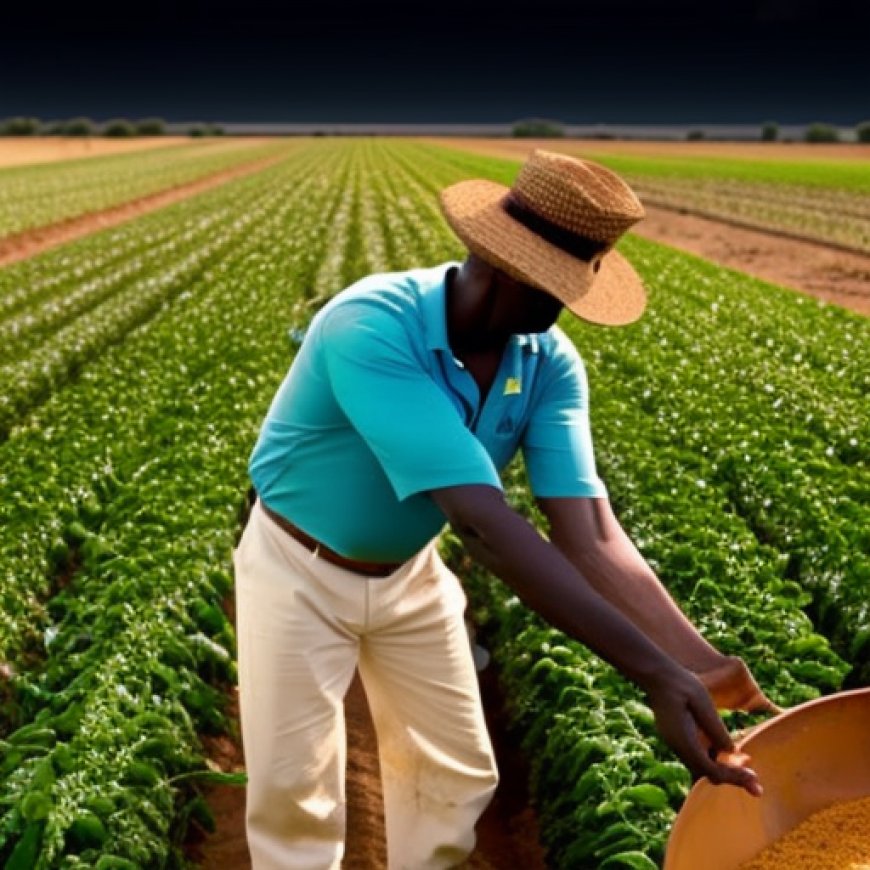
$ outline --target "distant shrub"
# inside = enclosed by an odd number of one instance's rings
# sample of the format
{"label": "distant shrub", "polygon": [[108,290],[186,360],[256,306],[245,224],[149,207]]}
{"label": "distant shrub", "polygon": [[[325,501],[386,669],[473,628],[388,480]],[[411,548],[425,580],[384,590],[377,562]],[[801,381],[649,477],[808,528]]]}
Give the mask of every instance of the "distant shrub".
{"label": "distant shrub", "polygon": [[512,128],[512,136],[519,138],[561,138],[565,136],[564,126],[561,122],[543,119],[523,119],[515,123]]}
{"label": "distant shrub", "polygon": [[130,137],[135,135],[136,131],[132,123],[125,119],[114,119],[107,122],[104,126],[102,131],[104,136],[111,137]]}
{"label": "distant shrub", "polygon": [[829,124],[821,123],[816,122],[810,125],[805,132],[805,141],[811,143],[816,143],[839,142],[839,133],[835,127]]}
{"label": "distant shrub", "polygon": [[26,117],[11,117],[0,122],[0,135],[7,136],[21,136],[36,135],[40,130],[40,123],[38,119]]}
{"label": "distant shrub", "polygon": [[44,122],[40,132],[42,135],[53,136],[57,136],[64,135],[64,124],[65,122],[57,120]]}
{"label": "distant shrub", "polygon": [[96,128],[92,120],[86,117],[76,117],[63,122],[61,131],[62,135],[71,136],[89,136],[94,134]]}
{"label": "distant shrub", "polygon": [[705,139],[705,131],[698,129],[688,131],[686,138],[689,141],[699,141]]}
{"label": "distant shrub", "polygon": [[198,124],[195,126],[188,129],[187,134],[192,137],[217,136],[224,135],[224,129],[218,125],[209,123],[207,124]]}
{"label": "distant shrub", "polygon": [[856,127],[856,133],[857,141],[864,143],[870,142],[870,121],[865,121],[860,123]]}
{"label": "distant shrub", "polygon": [[776,141],[779,136],[779,125],[774,121],[768,121],[763,124],[761,132],[761,137],[762,141]]}
{"label": "distant shrub", "polygon": [[166,134],[166,123],[163,119],[154,117],[155,118],[147,118],[139,120],[135,125],[135,134],[141,136],[157,136]]}

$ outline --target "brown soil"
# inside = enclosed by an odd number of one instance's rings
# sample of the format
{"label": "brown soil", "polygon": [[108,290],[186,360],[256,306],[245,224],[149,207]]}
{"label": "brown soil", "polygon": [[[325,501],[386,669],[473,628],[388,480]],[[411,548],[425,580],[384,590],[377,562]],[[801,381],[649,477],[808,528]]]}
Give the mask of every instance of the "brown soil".
{"label": "brown soil", "polygon": [[[478,824],[478,844],[466,866],[466,870],[505,870],[516,867],[525,870],[545,870],[545,863],[535,816],[529,806],[527,787],[528,771],[502,720],[500,700],[494,674],[486,670],[481,676],[481,685],[490,731],[498,757],[501,781],[495,797]],[[348,740],[347,791],[348,806],[346,851],[343,867],[347,870],[383,870],[386,866],[383,807],[375,735],[362,684],[358,678],[353,681],[345,703]],[[188,847],[188,857],[206,870],[248,870],[251,866],[244,830],[244,788],[230,786],[211,786],[204,792],[216,820],[216,832],[207,836],[201,831],[193,831]],[[221,737],[204,739],[210,765],[226,772],[244,771],[243,753],[238,739]],[[230,699],[230,713],[238,729],[238,702],[234,692]]]}
{"label": "brown soil", "polygon": [[646,219],[631,230],[638,235],[698,255],[705,259],[849,309],[864,315],[870,315],[870,256],[839,251],[823,244],[796,240],[730,225],[722,221],[705,218],[646,205]]}
{"label": "brown soil", "polygon": [[[91,137],[0,137],[0,167],[16,166],[76,159],[155,149],[184,144],[192,144],[205,141],[211,146],[215,140],[201,140],[178,136],[161,136],[124,139],[118,139]],[[248,141],[261,141],[255,137]],[[234,137],[231,141],[236,142],[241,141]]]}
{"label": "brown soil", "polygon": [[83,237],[169,205],[232,180],[264,169],[282,159],[286,155],[280,154],[220,171],[193,181],[135,199],[101,211],[90,213],[45,226],[0,238],[0,267],[35,256],[51,248]]}

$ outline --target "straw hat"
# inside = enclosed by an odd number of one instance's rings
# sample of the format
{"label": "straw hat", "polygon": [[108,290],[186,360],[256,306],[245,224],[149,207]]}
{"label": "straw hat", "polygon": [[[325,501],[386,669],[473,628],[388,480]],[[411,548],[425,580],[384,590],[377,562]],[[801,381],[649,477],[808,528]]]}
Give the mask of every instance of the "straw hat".
{"label": "straw hat", "polygon": [[619,176],[597,163],[536,149],[523,165],[511,189],[485,179],[458,182],[441,191],[440,200],[445,217],[469,251],[518,280],[549,292],[580,318],[602,325],[624,325],[640,317],[647,301],[641,279],[627,260],[612,248],[623,233],[644,216],[643,207],[635,194]]}

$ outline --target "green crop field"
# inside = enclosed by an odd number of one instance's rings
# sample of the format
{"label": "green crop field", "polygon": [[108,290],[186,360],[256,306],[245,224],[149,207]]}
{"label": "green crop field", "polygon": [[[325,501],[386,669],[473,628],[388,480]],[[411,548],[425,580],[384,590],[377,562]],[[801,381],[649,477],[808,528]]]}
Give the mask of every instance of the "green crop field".
{"label": "green crop field", "polygon": [[[221,604],[232,594],[231,554],[247,505],[247,458],[268,403],[289,365],[309,317],[325,299],[367,272],[432,264],[464,255],[437,208],[436,193],[444,185],[469,175],[510,182],[517,164],[400,140],[319,140],[294,143],[279,164],[131,222],[0,271],[0,667],[0,862],[6,868],[180,867],[187,827],[212,824],[200,787],[212,777],[200,737],[226,730],[225,689],[235,681],[233,630]],[[619,245],[648,283],[651,304],[642,321],[619,331],[560,321],[587,363],[597,459],[617,514],[674,595],[714,643],[745,658],[775,701],[786,706],[850,685],[865,685],[870,674],[870,469],[870,328],[866,319],[631,236]],[[498,668],[514,730],[531,760],[531,790],[552,868],[658,867],[671,821],[689,785],[688,775],[655,735],[651,713],[636,690],[577,644],[542,624],[502,584],[469,565],[449,534],[443,548],[468,584],[472,611]],[[533,515],[520,465],[505,481],[514,504]],[[732,714],[734,728],[752,720]]]}
{"label": "green crop field", "polygon": [[793,159],[789,160],[756,158],[684,156],[644,156],[605,154],[597,154],[593,151],[588,154],[589,158],[609,165],[618,173],[628,175],[659,176],[667,178],[692,179],[703,181],[724,180],[832,189],[865,194],[870,192],[870,168],[867,161],[839,161],[820,159]]}
{"label": "green crop field", "polygon": [[229,140],[202,144],[174,146],[143,152],[0,169],[0,238],[9,235],[103,209],[143,196],[174,187],[231,167],[271,156],[287,149],[286,143],[255,143]]}

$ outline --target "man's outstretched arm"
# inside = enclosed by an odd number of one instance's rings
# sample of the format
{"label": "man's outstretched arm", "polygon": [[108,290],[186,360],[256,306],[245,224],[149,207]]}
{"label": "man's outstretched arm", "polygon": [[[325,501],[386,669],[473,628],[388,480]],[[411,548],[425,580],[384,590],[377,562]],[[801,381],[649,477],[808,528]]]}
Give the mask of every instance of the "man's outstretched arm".
{"label": "man's outstretched arm", "polygon": [[663,650],[682,665],[697,675],[708,689],[718,707],[724,709],[740,709],[755,712],[779,712],[778,708],[764,694],[740,657],[723,655],[704,639],[698,630],[680,609],[624,531],[614,514],[608,500],[603,498],[539,498],[539,506],[550,524],[550,539],[597,591],[615,606]]}
{"label": "man's outstretched arm", "polygon": [[578,640],[615,667],[646,693],[662,736],[695,776],[707,775],[713,782],[735,784],[756,795],[761,789],[754,771],[713,762],[699,740],[699,731],[704,733],[715,751],[732,751],[733,743],[701,681],[653,642],[627,617],[597,592],[558,548],[543,538],[529,522],[507,505],[500,490],[483,484],[433,489],[430,494],[474,558],[512,588],[523,602],[553,625]]}

